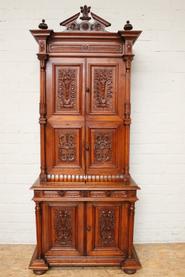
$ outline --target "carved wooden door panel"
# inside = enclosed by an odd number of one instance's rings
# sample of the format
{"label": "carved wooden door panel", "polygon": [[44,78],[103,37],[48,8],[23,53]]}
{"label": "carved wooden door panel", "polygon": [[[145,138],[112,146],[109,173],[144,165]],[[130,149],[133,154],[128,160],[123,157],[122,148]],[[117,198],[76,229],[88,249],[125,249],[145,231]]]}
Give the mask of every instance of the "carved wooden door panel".
{"label": "carved wooden door panel", "polygon": [[46,255],[50,256],[61,256],[65,255],[76,256],[83,255],[84,247],[83,241],[84,233],[84,204],[79,202],[61,202],[59,203],[52,202],[43,204],[43,221],[45,221],[45,227],[43,230],[43,248]]}
{"label": "carved wooden door panel", "polygon": [[114,175],[123,173],[124,153],[124,135],[123,120],[124,110],[123,112],[124,104],[124,82],[122,81],[124,78],[124,69],[122,60],[113,58],[112,59],[100,58],[99,59],[89,58],[87,61],[87,82],[86,105],[86,139],[87,143],[86,152],[86,162],[87,174],[94,174],[100,175],[100,171],[104,175]]}
{"label": "carved wooden door panel", "polygon": [[99,256],[97,255],[110,256],[119,255],[123,256],[126,252],[127,246],[128,224],[128,204],[119,203],[119,202],[114,203],[100,202],[93,203],[87,203],[87,215],[88,213],[87,222],[87,255]]}
{"label": "carved wooden door panel", "polygon": [[51,58],[47,64],[46,72],[47,76],[47,87],[46,91],[47,99],[47,117],[46,142],[47,170],[49,174],[85,174],[84,153],[84,149],[82,148],[84,144],[84,92],[85,60],[82,58]]}

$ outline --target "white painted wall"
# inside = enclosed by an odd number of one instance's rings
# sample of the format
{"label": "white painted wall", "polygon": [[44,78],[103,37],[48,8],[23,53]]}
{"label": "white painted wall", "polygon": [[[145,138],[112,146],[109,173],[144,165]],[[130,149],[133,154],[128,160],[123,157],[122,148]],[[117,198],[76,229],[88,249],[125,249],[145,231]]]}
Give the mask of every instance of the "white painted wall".
{"label": "white painted wall", "polygon": [[59,31],[59,22],[76,13],[81,5],[87,4],[93,6],[93,11],[113,23],[110,30],[115,31],[122,28],[126,20],[130,19],[136,29],[142,29],[143,33],[135,46],[135,59],[133,65],[132,92],[132,117],[133,121],[131,136],[131,173],[142,188],[139,194],[140,201],[137,203],[135,237],[135,242],[176,242],[185,240],[185,122],[185,111],[184,107],[185,99],[185,0],[135,0],[80,1],[44,0],[37,1],[13,0],[0,0],[0,140],[0,243],[33,243],[35,239],[34,206],[31,200],[32,194],[29,188],[39,173],[39,127],[38,123],[39,83],[39,65],[36,57],[37,45],[28,30],[36,27],[42,18],[46,18],[49,27]]}

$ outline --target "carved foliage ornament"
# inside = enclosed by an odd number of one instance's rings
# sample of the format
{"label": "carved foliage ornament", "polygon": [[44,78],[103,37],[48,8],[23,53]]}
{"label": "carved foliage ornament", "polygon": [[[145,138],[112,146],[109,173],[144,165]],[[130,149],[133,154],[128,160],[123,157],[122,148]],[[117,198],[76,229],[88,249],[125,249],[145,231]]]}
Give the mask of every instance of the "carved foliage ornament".
{"label": "carved foliage ornament", "polygon": [[94,105],[96,109],[101,109],[112,110],[112,105],[113,87],[112,89],[113,83],[113,73],[112,69],[95,69],[94,72]]}
{"label": "carved foliage ornament", "polygon": [[100,211],[99,221],[100,231],[101,244],[104,246],[113,246],[115,243],[115,211],[114,209],[106,208],[102,208]]}
{"label": "carved foliage ornament", "polygon": [[95,158],[96,162],[107,162],[111,160],[112,158],[112,134],[108,133],[98,133],[96,134],[95,135],[95,147],[94,145]]}
{"label": "carved foliage ornament", "polygon": [[58,110],[64,110],[77,108],[76,107],[77,102],[76,104],[77,98],[76,100],[77,88],[77,73],[76,69],[63,68],[58,70],[58,79],[57,106]]}
{"label": "carved foliage ornament", "polygon": [[76,140],[75,134],[71,133],[67,133],[65,134],[59,135],[59,146],[58,157],[60,161],[65,162],[72,162],[76,160],[76,147],[75,138]]}
{"label": "carved foliage ornament", "polygon": [[55,233],[56,235],[55,242],[63,246],[72,246],[72,226],[73,222],[72,215],[72,209],[68,208],[59,208],[55,210]]}
{"label": "carved foliage ornament", "polygon": [[107,27],[111,25],[111,24],[91,11],[91,7],[87,7],[86,5],[82,7],[80,7],[80,12],[72,16],[64,21],[59,24],[66,27],[67,31],[104,31],[106,26]]}

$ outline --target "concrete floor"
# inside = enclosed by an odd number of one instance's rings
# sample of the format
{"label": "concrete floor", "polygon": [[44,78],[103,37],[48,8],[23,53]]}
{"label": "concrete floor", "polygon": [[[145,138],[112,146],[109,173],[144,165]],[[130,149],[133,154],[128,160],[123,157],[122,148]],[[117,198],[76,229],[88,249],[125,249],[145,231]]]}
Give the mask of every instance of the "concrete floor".
{"label": "concrete floor", "polygon": [[[139,257],[142,264],[143,268],[136,273],[135,276],[140,277],[140,276],[145,277],[167,277],[185,277],[185,244],[180,243],[178,244],[148,244],[136,245],[136,249]],[[28,265],[32,255],[35,246],[29,245],[0,245],[0,277],[20,277],[35,276],[32,271],[28,269]],[[121,271],[118,267],[97,267],[99,268],[91,267],[66,267],[64,268],[53,268],[47,271],[47,273],[42,276],[65,277],[114,277],[129,276]]]}

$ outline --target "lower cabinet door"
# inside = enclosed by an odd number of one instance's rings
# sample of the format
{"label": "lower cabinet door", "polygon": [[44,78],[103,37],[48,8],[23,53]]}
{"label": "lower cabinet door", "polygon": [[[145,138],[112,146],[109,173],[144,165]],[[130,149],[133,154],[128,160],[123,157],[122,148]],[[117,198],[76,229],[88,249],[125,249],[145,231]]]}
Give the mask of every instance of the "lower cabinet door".
{"label": "lower cabinet door", "polygon": [[46,256],[48,255],[55,256],[78,256],[83,255],[84,251],[84,204],[81,202],[59,202],[61,203],[53,202],[44,202],[43,205],[43,219],[42,226],[43,250]]}
{"label": "lower cabinet door", "polygon": [[92,203],[87,203],[87,255],[96,256],[114,256],[125,255],[127,250],[128,238],[128,203],[112,202],[94,202]]}

